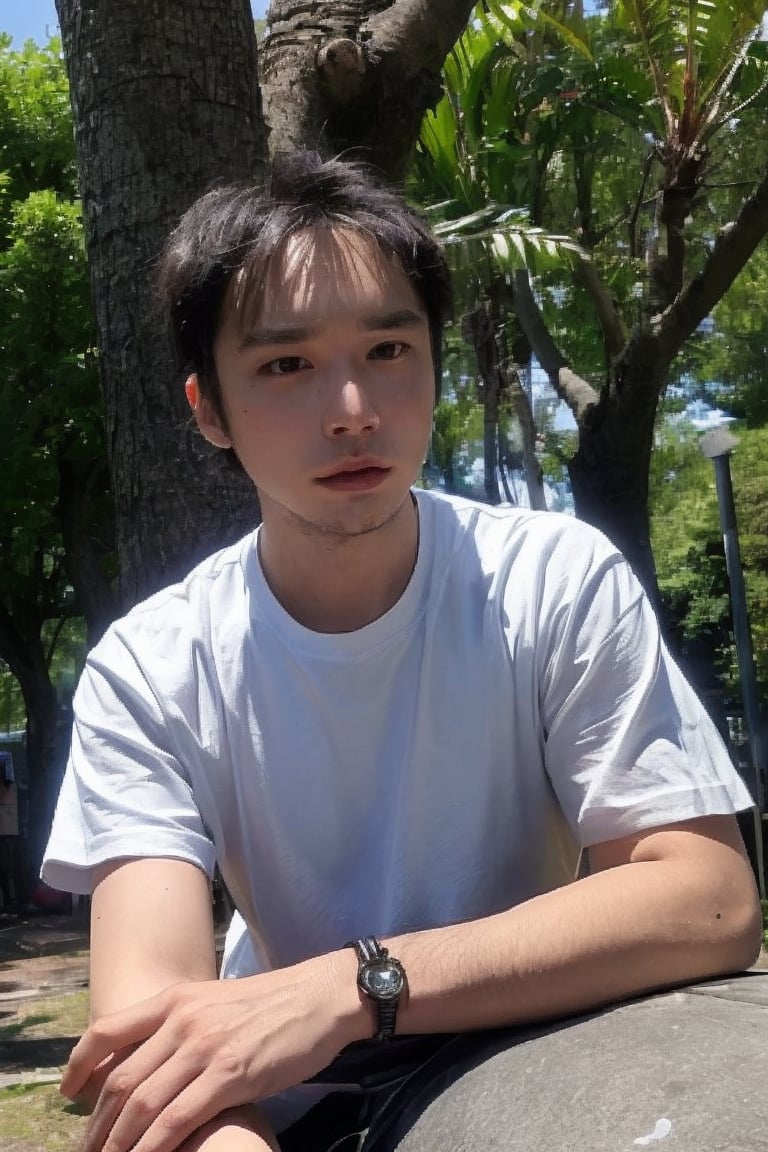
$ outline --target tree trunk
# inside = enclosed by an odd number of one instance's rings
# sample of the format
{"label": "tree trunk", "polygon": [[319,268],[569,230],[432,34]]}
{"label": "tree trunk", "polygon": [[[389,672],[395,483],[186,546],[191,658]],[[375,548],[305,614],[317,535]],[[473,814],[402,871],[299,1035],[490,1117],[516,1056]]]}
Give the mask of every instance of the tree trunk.
{"label": "tree trunk", "polygon": [[106,0],[57,0],[71,89],[89,263],[100,345],[108,447],[116,512],[117,546],[124,603],[130,603],[180,576],[196,560],[249,529],[257,521],[257,503],[247,478],[191,433],[183,390],[173,370],[169,347],[152,302],[152,275],[164,238],[188,205],[214,182],[260,179],[266,150],[256,66],[256,44],[248,0],[164,0],[133,0],[127,5]]}
{"label": "tree trunk", "polygon": [[542,468],[535,454],[536,444],[536,432],[534,418],[528,395],[522,385],[516,367],[507,373],[509,390],[513,409],[521,429],[523,461],[530,508],[534,510],[547,511]]}
{"label": "tree trunk", "polygon": [[649,472],[658,397],[670,366],[653,357],[653,344],[638,337],[628,345],[628,354],[619,367],[619,374],[596,408],[580,421],[578,449],[568,465],[577,514],[607,535],[629,561],[658,612],[661,603],[651,545],[648,500]]}

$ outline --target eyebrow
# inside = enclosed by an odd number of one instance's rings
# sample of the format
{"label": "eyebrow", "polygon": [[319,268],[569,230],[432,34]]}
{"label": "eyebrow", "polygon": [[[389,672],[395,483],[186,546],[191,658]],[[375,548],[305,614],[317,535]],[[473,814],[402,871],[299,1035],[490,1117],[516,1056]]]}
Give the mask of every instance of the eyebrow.
{"label": "eyebrow", "polygon": [[[321,326],[297,326],[261,327],[243,333],[242,347],[246,348],[299,343],[309,339],[320,331]],[[410,309],[406,308],[382,314],[368,316],[361,319],[359,326],[366,331],[386,331],[404,328],[421,327],[425,322],[425,316]]]}

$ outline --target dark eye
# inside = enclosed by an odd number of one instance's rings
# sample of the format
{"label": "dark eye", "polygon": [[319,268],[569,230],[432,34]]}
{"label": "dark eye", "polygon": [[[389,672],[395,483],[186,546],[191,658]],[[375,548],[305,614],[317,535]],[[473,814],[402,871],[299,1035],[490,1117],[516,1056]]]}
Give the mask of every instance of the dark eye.
{"label": "dark eye", "polygon": [[308,362],[305,358],[298,356],[284,356],[271,361],[264,365],[260,370],[261,373],[272,375],[289,375],[294,374],[309,366]]}
{"label": "dark eye", "polygon": [[405,343],[400,341],[388,341],[377,345],[370,352],[368,358],[375,360],[394,360],[402,356],[409,346]]}

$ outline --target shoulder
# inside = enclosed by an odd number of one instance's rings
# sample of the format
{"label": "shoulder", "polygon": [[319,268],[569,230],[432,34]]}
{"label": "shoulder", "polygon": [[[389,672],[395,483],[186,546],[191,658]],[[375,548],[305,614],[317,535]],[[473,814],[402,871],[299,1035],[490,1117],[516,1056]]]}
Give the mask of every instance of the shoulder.
{"label": "shoulder", "polygon": [[243,629],[248,613],[248,563],[255,550],[255,535],[251,533],[240,541],[213,554],[191,570],[184,580],[163,589],[134,607],[124,616],[113,623],[88,656],[87,671],[132,679],[150,680],[159,675],[165,679],[188,675],[189,663],[210,651],[214,643],[214,632],[236,628]]}
{"label": "shoulder", "polygon": [[484,570],[509,574],[514,568],[516,581],[537,584],[545,583],[562,591],[567,585],[577,587],[590,572],[598,572],[607,566],[626,565],[626,561],[611,542],[594,527],[571,516],[554,512],[540,512],[518,507],[493,507],[463,498],[419,490],[417,499],[422,518],[433,533],[436,547],[450,547],[476,556]]}

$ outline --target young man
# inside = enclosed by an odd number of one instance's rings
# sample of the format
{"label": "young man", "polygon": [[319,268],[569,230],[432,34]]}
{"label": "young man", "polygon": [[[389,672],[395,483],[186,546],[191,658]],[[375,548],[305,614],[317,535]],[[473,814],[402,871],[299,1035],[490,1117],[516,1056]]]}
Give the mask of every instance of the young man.
{"label": "young man", "polygon": [[[92,1025],[74,1052],[62,1089],[96,1100],[85,1150],[154,1152],[276,1149],[321,1148],[386,1094],[371,1087],[394,1082],[456,1033],[476,1032],[475,1051],[491,1042],[481,1031],[572,1014],[647,990],[746,967],[759,949],[758,901],[733,814],[751,803],[707,717],[666,652],[652,612],[626,563],[600,534],[569,517],[490,508],[413,489],[428,443],[449,279],[440,251],[418,218],[358,168],[306,154],[288,159],[273,173],[269,190],[225,189],[204,196],[184,217],[164,252],[161,279],[198,427],[212,444],[233,451],[259,491],[263,520],[258,530],[119,620],[92,653],[76,697],[73,746],[43,873],[50,884],[92,893]],[[216,981],[208,879],[217,861],[239,911],[225,959],[225,981]],[[298,1119],[332,1084],[359,1090],[334,1095]],[[579,849],[587,849],[590,874],[574,882]]]}

